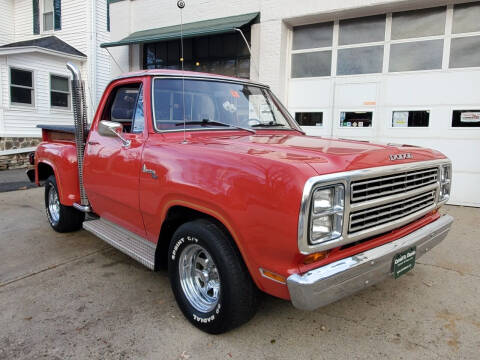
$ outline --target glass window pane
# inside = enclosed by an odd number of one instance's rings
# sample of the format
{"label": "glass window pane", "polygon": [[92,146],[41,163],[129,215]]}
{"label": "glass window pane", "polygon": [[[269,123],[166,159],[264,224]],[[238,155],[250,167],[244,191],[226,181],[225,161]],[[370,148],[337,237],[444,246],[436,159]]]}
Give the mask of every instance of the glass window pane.
{"label": "glass window pane", "polygon": [[480,36],[474,36],[476,37],[453,38],[451,42],[450,63],[449,68],[471,67],[476,67],[480,66]]}
{"label": "glass window pane", "polygon": [[296,112],[295,115],[295,119],[299,125],[304,126],[323,126],[323,112]]}
{"label": "glass window pane", "polygon": [[60,91],[69,92],[69,88],[68,79],[64,77],[52,75],[51,78],[51,89],[54,90]]}
{"label": "glass window pane", "polygon": [[111,120],[114,121],[131,123],[134,113],[135,106],[139,90],[138,88],[126,87],[120,87],[116,92],[114,101],[112,105],[111,112]]}
{"label": "glass window pane", "polygon": [[440,69],[442,65],[443,44],[443,40],[432,40],[428,41],[424,41],[407,43],[395,44],[391,44],[389,71],[393,72],[404,71]]}
{"label": "glass window pane", "polygon": [[429,127],[429,119],[430,111],[394,111],[392,114],[392,127]]}
{"label": "glass window pane", "polygon": [[460,4],[454,5],[453,24],[452,32],[456,33],[475,32],[480,31],[480,2],[473,2],[475,3]]}
{"label": "glass window pane", "polygon": [[53,12],[48,12],[50,13],[44,13],[43,18],[43,27],[44,31],[48,31],[53,30]]}
{"label": "glass window pane", "polygon": [[51,106],[58,107],[63,107],[68,108],[69,106],[68,100],[69,98],[69,94],[64,93],[60,93],[52,91],[51,94]]}
{"label": "glass window pane", "polygon": [[373,73],[381,73],[382,71],[384,46],[369,46],[367,47],[351,48],[338,50],[337,71],[338,75],[362,74]]}
{"label": "glass window pane", "polygon": [[444,34],[446,17],[446,7],[439,7],[437,8],[423,9],[403,12],[393,13],[392,18],[392,30],[391,37],[393,40],[400,39],[429,36],[440,35]]}
{"label": "glass window pane", "polygon": [[249,58],[247,59],[239,59],[237,63],[237,77],[246,78],[250,78],[250,60]]}
{"label": "glass window pane", "polygon": [[385,15],[378,16],[374,16],[354,19],[340,20],[339,45],[343,45],[372,42],[384,41],[385,33]]}
{"label": "glass window pane", "polygon": [[15,69],[11,68],[13,69],[10,69],[11,77],[11,84],[29,87],[33,87],[32,78],[32,72]]}
{"label": "glass window pane", "polygon": [[167,48],[168,54],[167,52],[168,60],[168,65],[171,66],[179,66],[180,62],[179,60],[180,58],[180,41],[176,40],[172,41],[167,42]]}
{"label": "glass window pane", "polygon": [[44,13],[49,12],[53,12],[53,0],[44,0],[44,11],[43,11]]}
{"label": "glass window pane", "polygon": [[328,47],[332,46],[333,30],[333,22],[327,22],[329,23],[324,23],[301,26],[294,28],[293,33],[292,48],[293,50],[313,48]]}
{"label": "glass window pane", "polygon": [[28,104],[32,104],[32,90],[24,88],[19,88],[11,85],[10,90],[10,94],[11,102],[14,103]]}
{"label": "glass window pane", "polygon": [[340,112],[340,127],[372,127],[373,112],[363,111],[356,112]]}
{"label": "glass window pane", "polygon": [[144,128],[144,122],[145,124],[144,117],[143,95],[143,91],[141,87],[138,98],[135,112],[134,117],[134,121],[132,129],[132,132],[143,132]]}
{"label": "glass window pane", "polygon": [[326,76],[330,76],[331,72],[331,51],[320,51],[322,52],[302,53],[296,54],[292,54],[292,67],[291,74],[292,78],[311,77]]}
{"label": "glass window pane", "polygon": [[454,110],[452,116],[452,127],[473,127],[480,128],[480,109],[475,110]]}

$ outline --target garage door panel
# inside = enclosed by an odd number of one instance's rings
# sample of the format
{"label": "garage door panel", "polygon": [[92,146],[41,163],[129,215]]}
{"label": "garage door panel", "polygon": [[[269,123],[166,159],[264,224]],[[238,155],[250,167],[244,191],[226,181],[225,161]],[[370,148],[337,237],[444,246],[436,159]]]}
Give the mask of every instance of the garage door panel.
{"label": "garage door panel", "polygon": [[291,108],[321,108],[330,107],[331,89],[331,80],[327,79],[317,79],[313,80],[309,79],[302,80],[296,79],[290,81],[288,107]]}
{"label": "garage door panel", "polygon": [[477,185],[480,184],[480,174],[475,174],[458,172],[454,172],[452,185],[451,198],[448,204],[480,207],[480,187]]}

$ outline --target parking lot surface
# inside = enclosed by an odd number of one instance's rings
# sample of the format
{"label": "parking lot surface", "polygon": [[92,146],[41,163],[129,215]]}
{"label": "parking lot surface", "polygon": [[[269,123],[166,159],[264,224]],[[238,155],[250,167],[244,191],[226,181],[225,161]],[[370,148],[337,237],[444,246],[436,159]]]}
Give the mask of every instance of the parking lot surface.
{"label": "parking lot surface", "polygon": [[410,359],[479,359],[480,348],[480,209],[450,206],[443,209],[455,218],[454,226],[446,240],[419,260],[412,271],[396,280],[388,280],[345,299],[312,312],[298,311],[288,302],[264,295],[258,314],[247,324],[226,334],[215,336],[205,334],[190,325],[177,307],[170,288],[166,272],[153,273],[84,230],[69,234],[56,234],[48,225],[43,208],[43,188],[0,193],[0,359],[300,359],[352,359],[375,358]]}

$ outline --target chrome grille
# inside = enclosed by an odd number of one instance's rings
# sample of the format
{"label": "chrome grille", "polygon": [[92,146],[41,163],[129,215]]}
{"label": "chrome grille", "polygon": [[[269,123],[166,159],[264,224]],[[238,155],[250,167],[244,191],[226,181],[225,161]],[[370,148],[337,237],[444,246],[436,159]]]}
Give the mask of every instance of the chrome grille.
{"label": "chrome grille", "polygon": [[384,176],[355,181],[352,182],[351,187],[351,203],[355,203],[375,199],[408,191],[423,187],[436,182],[438,175],[438,167],[416,170],[415,170]]}
{"label": "chrome grille", "polygon": [[391,222],[398,219],[404,218],[429,207],[435,204],[435,199],[436,191],[434,190],[383,205],[374,207],[361,211],[350,214],[349,229],[349,233],[352,233],[367,229]]}

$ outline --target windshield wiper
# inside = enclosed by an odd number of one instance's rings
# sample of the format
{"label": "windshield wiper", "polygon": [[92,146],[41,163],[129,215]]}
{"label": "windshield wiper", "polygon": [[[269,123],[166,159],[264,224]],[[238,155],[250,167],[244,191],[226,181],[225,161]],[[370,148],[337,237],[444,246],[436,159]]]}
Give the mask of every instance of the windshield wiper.
{"label": "windshield wiper", "polygon": [[262,123],[251,125],[251,127],[282,127],[286,126],[284,124],[280,124],[272,122],[268,122],[270,123]]}
{"label": "windshield wiper", "polygon": [[[203,119],[200,121],[187,121],[186,120],[185,125],[189,125],[214,126],[223,126],[247,131],[255,134],[256,132],[255,130],[230,124],[217,121],[212,121],[208,119]],[[182,122],[180,123],[176,123],[176,126],[182,126],[185,124]]]}

